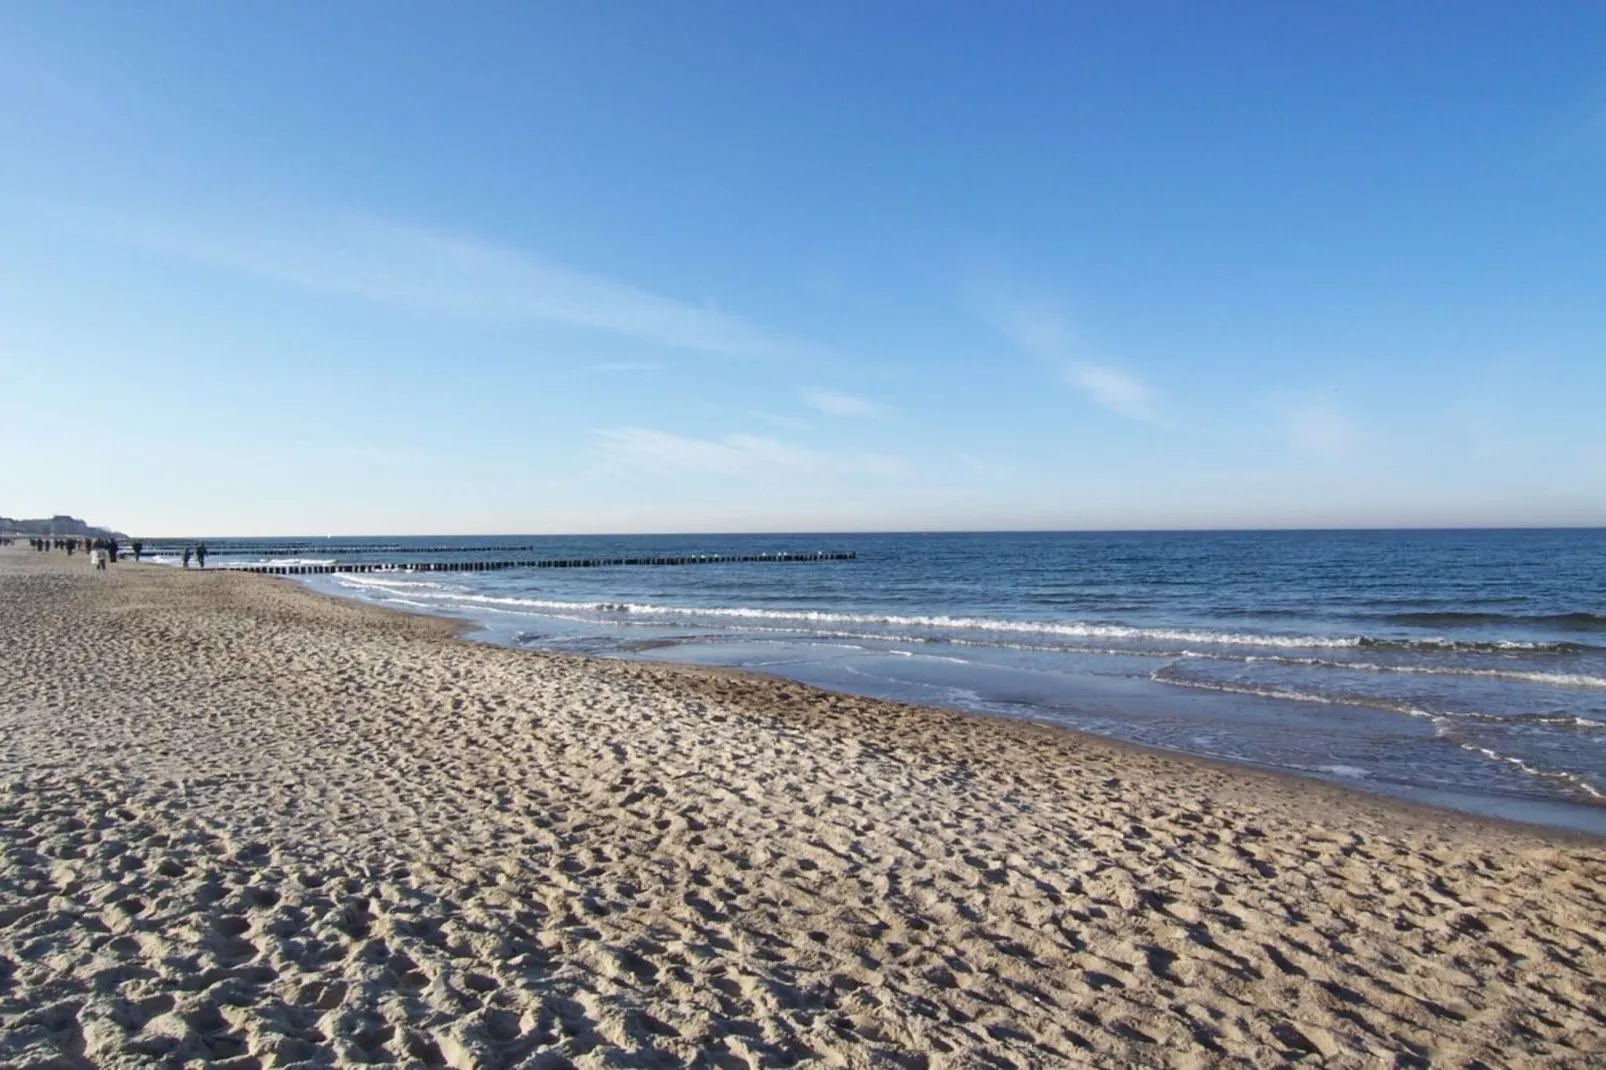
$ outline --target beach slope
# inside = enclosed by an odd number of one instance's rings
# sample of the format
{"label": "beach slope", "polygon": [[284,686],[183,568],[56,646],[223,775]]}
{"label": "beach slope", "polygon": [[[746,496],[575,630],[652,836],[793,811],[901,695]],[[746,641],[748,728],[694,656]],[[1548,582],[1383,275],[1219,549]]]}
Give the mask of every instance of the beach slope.
{"label": "beach slope", "polygon": [[1275,1066],[1592,1066],[1606,1058],[1606,854],[1598,843],[1410,808],[1311,783],[1173,758],[1046,728],[828,694],[796,684],[705,669],[531,654],[461,641],[453,623],[342,603],[259,577],[119,565],[107,572],[13,548],[0,550],[0,1065],[9,1066],[562,1066]]}

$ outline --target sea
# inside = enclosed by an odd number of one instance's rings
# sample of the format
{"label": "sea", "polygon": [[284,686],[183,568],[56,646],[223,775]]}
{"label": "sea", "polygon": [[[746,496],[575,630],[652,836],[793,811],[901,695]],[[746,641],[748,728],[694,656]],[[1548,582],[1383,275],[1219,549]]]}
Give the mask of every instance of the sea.
{"label": "sea", "polygon": [[[209,565],[399,561],[415,570],[304,577],[314,589],[385,606],[470,620],[479,640],[525,649],[739,667],[849,693],[1047,723],[1164,749],[1282,771],[1452,809],[1606,836],[1606,529],[1385,531],[952,533],[208,540]],[[427,561],[766,553],[815,550],[854,551],[853,560],[443,573],[415,569]]]}

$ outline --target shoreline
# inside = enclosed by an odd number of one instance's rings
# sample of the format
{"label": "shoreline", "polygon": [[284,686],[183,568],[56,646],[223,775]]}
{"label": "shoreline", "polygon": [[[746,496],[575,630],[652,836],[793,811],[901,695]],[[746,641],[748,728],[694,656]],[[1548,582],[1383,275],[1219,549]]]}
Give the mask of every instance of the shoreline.
{"label": "shoreline", "polygon": [[1583,1066],[1606,1052],[1597,977],[1606,974],[1606,855],[1591,837],[1431,808],[1283,773],[1195,758],[1031,722],[857,698],[750,671],[506,649],[465,638],[466,621],[379,608],[259,577],[118,566],[110,574],[0,550],[0,832],[4,837],[0,1062],[210,1059],[235,1066],[352,1065],[381,1058],[431,1065],[918,1065],[1258,1066],[1301,1058],[1364,1067],[1385,1059]]}
{"label": "shoreline", "polygon": [[[682,671],[694,675],[703,672],[771,681],[880,706],[978,719],[984,723],[1029,726],[1051,733],[1066,733],[1081,740],[1155,757],[1199,765],[1237,775],[1265,777],[1285,787],[1291,784],[1329,791],[1343,798],[1398,808],[1402,814],[1428,815],[1528,833],[1569,843],[1606,844],[1606,833],[1460,808],[1412,797],[1412,793],[1427,794],[1421,789],[1403,788],[1398,791],[1371,790],[1356,783],[1254,763],[1103,735],[1043,719],[878,698],[801,681],[756,669],[655,658],[649,655],[614,656],[545,651],[475,636],[493,632],[480,621],[430,609],[389,606],[316,588],[293,577],[261,576],[268,582],[285,584],[312,597],[353,604],[383,612],[450,622],[458,626],[457,638],[465,642],[541,657],[575,658],[581,661],[623,661]],[[1588,808],[1591,804],[1581,800],[1566,805]],[[1535,805],[1555,806],[1564,804],[1535,801]],[[1597,808],[1606,815],[1606,804]],[[1467,798],[1482,798],[1456,792]]]}
{"label": "shoreline", "polygon": [[[1587,831],[1461,810],[1368,790],[1361,787],[1266,766],[1105,736],[1049,721],[950,707],[923,705],[835,690],[750,668],[582,654],[553,653],[502,646],[528,656],[574,659],[582,663],[616,661],[642,664],[670,671],[670,678],[681,676],[694,681],[708,675],[782,688],[799,688],[815,694],[853,700],[878,710],[897,711],[914,718],[952,718],[961,722],[974,722],[980,732],[1005,724],[1026,734],[1040,734],[1050,741],[1067,736],[1083,747],[1107,747],[1110,751],[1198,768],[1249,781],[1262,781],[1284,791],[1309,791],[1316,796],[1330,795],[1342,806],[1376,807],[1386,814],[1425,825],[1463,822],[1482,830],[1525,835],[1562,844],[1606,847],[1606,834],[1598,835]],[[462,642],[501,646],[473,638],[472,621],[420,610],[420,615],[469,624],[458,637]]]}

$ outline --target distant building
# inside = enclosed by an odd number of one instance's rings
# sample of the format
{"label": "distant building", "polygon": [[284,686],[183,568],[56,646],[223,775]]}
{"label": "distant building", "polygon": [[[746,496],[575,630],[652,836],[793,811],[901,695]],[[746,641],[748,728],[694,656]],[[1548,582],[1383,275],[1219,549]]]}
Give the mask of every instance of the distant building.
{"label": "distant building", "polygon": [[48,537],[71,536],[94,538],[107,538],[124,539],[128,537],[122,533],[91,525],[85,521],[65,514],[59,514],[47,519],[17,519],[0,517],[0,533],[16,535]]}

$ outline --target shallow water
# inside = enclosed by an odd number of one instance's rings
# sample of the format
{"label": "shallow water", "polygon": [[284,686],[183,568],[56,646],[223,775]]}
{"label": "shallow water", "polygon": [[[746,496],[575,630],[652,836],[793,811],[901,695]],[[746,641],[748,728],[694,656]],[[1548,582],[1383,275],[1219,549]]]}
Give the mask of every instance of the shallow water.
{"label": "shallow water", "polygon": [[847,562],[425,574],[404,572],[308,578],[318,588],[397,607],[469,617],[491,641],[530,647],[747,667],[855,693],[1044,720],[1147,744],[1278,768],[1468,810],[1606,834],[1606,530],[1353,532],[921,534],[341,540],[325,553],[313,540],[210,541],[214,561],[440,560],[460,556],[560,557],[851,549],[859,558]]}

